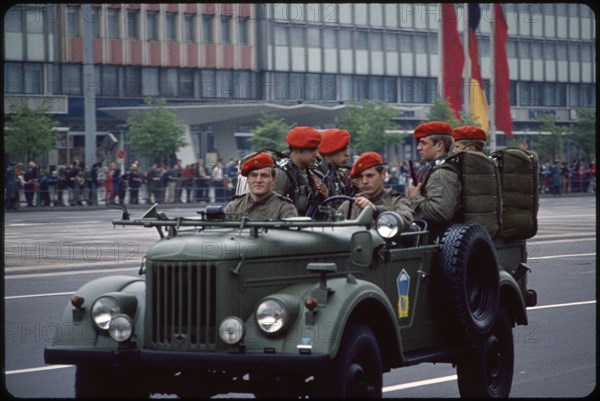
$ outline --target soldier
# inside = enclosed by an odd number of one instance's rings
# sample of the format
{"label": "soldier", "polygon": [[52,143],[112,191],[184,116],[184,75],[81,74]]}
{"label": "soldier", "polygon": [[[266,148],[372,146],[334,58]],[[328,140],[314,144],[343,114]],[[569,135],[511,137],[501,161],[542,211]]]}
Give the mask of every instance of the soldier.
{"label": "soldier", "polygon": [[[355,162],[350,173],[351,177],[357,185],[360,192],[355,196],[354,204],[349,219],[355,219],[365,207],[370,207],[374,209],[374,217],[376,218],[378,214],[384,211],[392,211],[396,212],[404,219],[405,229],[408,229],[414,220],[414,213],[403,194],[388,188],[384,188],[384,182],[387,173],[381,156],[376,152],[365,152]],[[350,201],[345,201],[338,209],[338,213],[346,217],[350,206]]]}
{"label": "soldier", "polygon": [[299,215],[304,216],[307,212],[311,203],[322,201],[328,194],[328,190],[319,177],[320,173],[316,167],[316,163],[318,151],[318,147],[321,141],[321,135],[315,128],[304,126],[299,126],[290,130],[286,136],[286,142],[288,143],[290,151],[290,158],[282,161],[279,166],[283,171],[278,172],[274,187],[274,191],[291,199],[296,207]]}
{"label": "soldier", "polygon": [[418,185],[410,182],[408,188],[409,199],[417,218],[427,221],[434,237],[439,234],[452,222],[460,207],[461,183],[457,173],[449,169],[440,168],[452,147],[452,128],[448,123],[435,121],[419,125],[414,131],[414,137],[417,142],[417,149],[422,159],[425,163],[418,176]]}
{"label": "soldier", "polygon": [[453,152],[457,153],[461,151],[472,151],[485,153],[484,149],[487,139],[486,132],[481,128],[473,126],[462,126],[454,129],[452,133],[454,143]]}
{"label": "soldier", "polygon": [[327,186],[329,190],[328,196],[343,195],[353,195],[354,187],[348,173],[344,170],[350,156],[349,148],[350,140],[350,135],[348,131],[335,128],[322,131],[322,138],[318,149],[323,158],[321,166],[324,174],[324,182]]}
{"label": "soldier", "polygon": [[275,165],[272,158],[269,154],[262,152],[247,160],[241,167],[241,175],[247,178],[249,193],[236,196],[231,202],[226,205],[225,210],[226,214],[234,214],[233,218],[245,216],[250,219],[261,220],[279,220],[283,218],[299,216],[291,200],[273,191],[273,187],[276,175],[275,169]]}

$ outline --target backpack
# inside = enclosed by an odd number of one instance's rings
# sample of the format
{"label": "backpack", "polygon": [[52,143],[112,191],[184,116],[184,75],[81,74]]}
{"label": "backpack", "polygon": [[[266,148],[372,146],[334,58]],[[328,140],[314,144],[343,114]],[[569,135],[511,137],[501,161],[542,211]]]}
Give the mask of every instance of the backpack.
{"label": "backpack", "polygon": [[539,161],[536,153],[513,147],[495,151],[491,155],[497,162],[499,167],[502,198],[502,208],[503,224],[499,234],[500,238],[527,239],[536,235],[538,227],[537,216],[539,205]]}
{"label": "backpack", "polygon": [[459,152],[446,158],[439,168],[448,168],[454,170],[458,175],[462,185],[460,215],[454,218],[463,223],[476,223],[484,226],[493,238],[500,232],[503,221],[503,216],[499,168],[495,160],[483,153],[477,152]]}

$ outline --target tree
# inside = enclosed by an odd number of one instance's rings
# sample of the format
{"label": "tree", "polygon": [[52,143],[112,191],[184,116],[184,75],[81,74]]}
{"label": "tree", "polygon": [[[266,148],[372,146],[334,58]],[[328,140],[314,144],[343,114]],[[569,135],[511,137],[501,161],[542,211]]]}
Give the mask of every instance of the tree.
{"label": "tree", "polygon": [[541,122],[540,131],[551,133],[548,135],[540,135],[539,138],[535,144],[535,150],[538,154],[541,161],[545,159],[552,161],[559,159],[564,145],[564,134],[565,128],[557,125],[556,122],[556,116],[547,114],[545,115],[538,115],[537,120]]}
{"label": "tree", "polygon": [[49,110],[44,105],[33,110],[26,101],[19,104],[14,104],[10,105],[10,120],[6,123],[5,130],[5,150],[10,153],[20,156],[24,156],[28,161],[33,159],[34,157],[46,154],[54,148],[55,144],[55,132],[56,122],[45,113]]}
{"label": "tree", "polygon": [[596,120],[595,109],[591,108],[582,108],[577,111],[578,118],[577,122],[571,127],[568,133],[568,139],[579,151],[581,157],[582,153],[586,160],[590,160],[591,156],[595,155],[596,139],[595,135],[596,133]]}
{"label": "tree", "polygon": [[285,140],[285,136],[290,129],[290,126],[282,119],[277,119],[274,115],[268,114],[263,114],[258,120],[260,124],[251,132],[255,135],[250,140],[252,145],[252,149],[256,151],[263,149],[271,149],[279,151],[283,151],[287,149],[287,144]]}
{"label": "tree", "polygon": [[399,113],[385,103],[381,102],[366,101],[359,104],[354,101],[348,105],[340,116],[335,119],[336,127],[347,130],[351,135],[351,146],[358,154],[367,151],[381,151],[384,145],[394,143],[402,143],[404,139],[404,135],[394,134],[386,134],[386,130],[398,130],[392,121]]}
{"label": "tree", "polygon": [[[453,129],[461,125],[461,121],[455,117],[453,112],[448,103],[444,98],[438,97],[433,103],[431,108],[427,115],[428,121],[441,121],[448,122]],[[468,116],[461,112],[461,118],[466,119]],[[471,114],[471,120],[473,119]]]}
{"label": "tree", "polygon": [[172,112],[164,109],[165,101],[164,99],[153,100],[147,97],[145,104],[152,107],[151,110],[143,113],[136,111],[132,112],[127,120],[128,130],[128,143],[136,154],[150,158],[154,161],[163,160],[172,157],[178,150],[186,145],[183,126],[177,119],[176,115]]}

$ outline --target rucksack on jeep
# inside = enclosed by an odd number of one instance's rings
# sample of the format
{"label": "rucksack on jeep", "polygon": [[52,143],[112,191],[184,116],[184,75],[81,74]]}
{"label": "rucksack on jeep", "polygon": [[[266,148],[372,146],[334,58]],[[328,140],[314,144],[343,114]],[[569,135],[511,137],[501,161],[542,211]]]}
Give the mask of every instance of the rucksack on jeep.
{"label": "rucksack on jeep", "polygon": [[495,160],[483,153],[477,152],[459,152],[446,158],[444,162],[440,167],[450,168],[458,174],[462,184],[460,216],[454,217],[462,223],[477,223],[485,227],[492,238],[496,237],[501,230],[503,220],[499,170],[498,166]]}
{"label": "rucksack on jeep", "polygon": [[539,161],[536,154],[519,148],[512,147],[492,152],[491,156],[497,161],[500,173],[500,178],[502,198],[502,213],[503,223],[499,234],[500,238],[523,239],[533,238],[538,230],[537,215],[539,207]]}

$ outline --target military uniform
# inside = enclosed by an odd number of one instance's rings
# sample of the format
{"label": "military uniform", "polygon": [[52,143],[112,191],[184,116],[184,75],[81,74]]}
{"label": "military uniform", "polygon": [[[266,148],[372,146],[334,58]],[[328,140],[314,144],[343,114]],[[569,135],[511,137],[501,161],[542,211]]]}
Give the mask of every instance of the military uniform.
{"label": "military uniform", "polygon": [[[405,223],[405,227],[409,227],[414,220],[414,213],[409,204],[408,199],[402,194],[386,187],[377,197],[368,200],[376,206],[375,217],[380,213],[386,211],[393,211],[399,214],[403,219]],[[346,218],[350,205],[350,201],[346,201],[338,208],[337,212]],[[356,219],[362,210],[361,208],[355,205],[352,205],[350,219]]]}
{"label": "military uniform", "polygon": [[317,195],[316,184],[316,179],[322,179],[315,169],[301,169],[294,164],[291,159],[284,159],[278,166],[277,176],[274,184],[273,191],[283,195],[291,199],[297,210],[299,216],[305,216],[310,204]]}
{"label": "military uniform", "polygon": [[227,219],[238,219],[245,216],[253,220],[278,220],[289,217],[294,217],[298,215],[293,203],[290,199],[272,191],[267,197],[259,201],[254,201],[251,197],[249,193],[237,196],[225,207],[225,213],[230,214]]}

